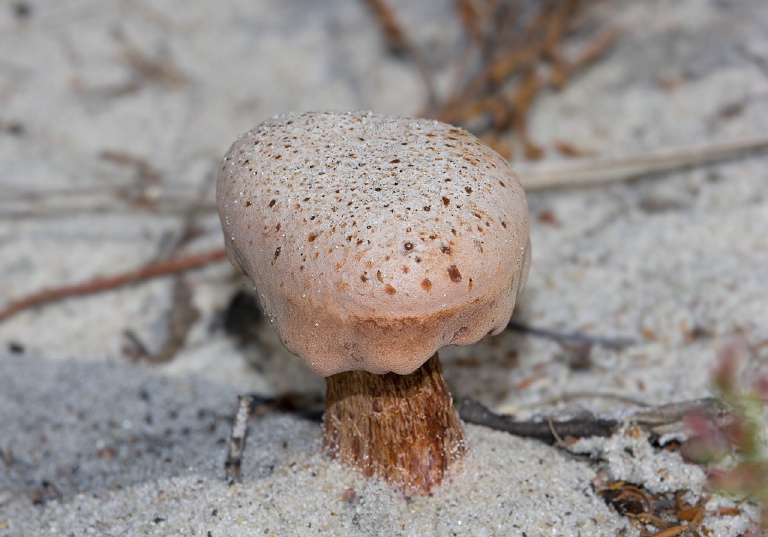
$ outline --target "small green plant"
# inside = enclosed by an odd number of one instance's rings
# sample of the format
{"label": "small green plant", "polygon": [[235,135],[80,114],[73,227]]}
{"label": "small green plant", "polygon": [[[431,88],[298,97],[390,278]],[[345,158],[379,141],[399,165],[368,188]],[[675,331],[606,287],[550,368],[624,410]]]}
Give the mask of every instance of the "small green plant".
{"label": "small green plant", "polygon": [[[738,340],[727,344],[720,350],[717,365],[713,373],[713,385],[716,395],[727,411],[725,417],[717,418],[702,411],[689,413],[687,422],[692,435],[683,447],[683,453],[689,459],[709,466],[708,481],[715,490],[755,503],[760,509],[761,520],[758,524],[763,530],[768,529],[768,458],[765,447],[765,420],[768,401],[768,373],[756,374],[751,382],[744,382],[739,379],[738,371],[749,351],[744,341]],[[755,536],[762,534],[756,526],[751,534]]]}

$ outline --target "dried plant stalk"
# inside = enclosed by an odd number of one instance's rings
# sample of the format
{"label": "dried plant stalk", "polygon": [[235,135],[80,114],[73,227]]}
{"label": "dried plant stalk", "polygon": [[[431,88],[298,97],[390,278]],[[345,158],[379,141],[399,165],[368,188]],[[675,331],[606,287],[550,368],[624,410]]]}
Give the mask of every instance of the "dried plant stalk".
{"label": "dried plant stalk", "polygon": [[523,186],[528,191],[562,187],[573,187],[594,186],[629,180],[647,175],[670,172],[681,169],[730,160],[749,154],[768,150],[768,135],[731,140],[684,147],[658,149],[640,154],[622,157],[596,157],[517,165],[516,170],[522,179]]}

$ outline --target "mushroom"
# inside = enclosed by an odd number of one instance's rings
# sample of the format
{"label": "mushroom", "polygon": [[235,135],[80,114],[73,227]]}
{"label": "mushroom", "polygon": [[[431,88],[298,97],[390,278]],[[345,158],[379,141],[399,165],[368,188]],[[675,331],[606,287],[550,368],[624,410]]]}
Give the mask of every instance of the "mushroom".
{"label": "mushroom", "polygon": [[327,380],[324,448],[333,458],[370,476],[380,476],[408,495],[426,494],[442,481],[448,468],[464,456],[463,429],[442,376],[437,350],[449,344],[468,345],[505,328],[527,276],[530,254],[527,205],[522,187],[506,160],[466,131],[436,121],[362,112],[305,112],[276,116],[238,138],[224,158],[217,185],[217,200],[229,258],[237,269],[251,278],[263,309],[286,347]]}

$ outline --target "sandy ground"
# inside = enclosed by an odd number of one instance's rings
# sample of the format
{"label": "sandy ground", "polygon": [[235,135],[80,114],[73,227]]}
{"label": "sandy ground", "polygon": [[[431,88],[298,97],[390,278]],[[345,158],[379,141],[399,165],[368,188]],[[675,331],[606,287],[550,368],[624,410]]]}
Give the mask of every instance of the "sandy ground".
{"label": "sandy ground", "polygon": [[[128,328],[155,351],[166,335],[174,279],[167,278],[25,312],[0,325],[0,535],[523,535],[604,536],[640,534],[593,491],[597,479],[625,479],[657,493],[688,489],[691,501],[701,495],[705,472],[671,452],[624,433],[583,446],[587,459],[538,442],[468,425],[470,456],[434,496],[407,500],[324,459],[319,453],[319,423],[288,413],[269,413],[252,419],[241,485],[226,486],[222,462],[238,392],[321,394],[324,383],[262,328],[260,343],[240,345],[222,331],[222,312],[235,291],[249,287],[223,262],[187,275],[200,316],[184,347],[170,363],[154,366],[132,363],[123,353]],[[229,0],[217,3],[52,1],[0,4],[0,305],[37,289],[134,268],[159,257],[184,229],[180,205],[198,201],[210,207],[197,217],[201,233],[185,249],[200,252],[222,244],[211,190],[218,162],[235,136],[275,113],[305,109],[371,109],[382,112],[413,114],[424,101],[424,89],[413,66],[386,54],[369,12],[355,0]],[[534,326],[636,339],[639,344],[619,350],[595,346],[588,368],[576,369],[556,342],[510,332],[474,347],[446,349],[441,355],[452,393],[522,417],[592,411],[616,415],[631,409],[616,395],[653,405],[708,396],[717,351],[737,334],[753,349],[741,372],[746,379],[768,366],[768,158],[759,155],[609,187],[531,192],[533,264],[515,319]],[[602,16],[626,32],[613,52],[561,92],[540,99],[530,119],[533,138],[549,147],[559,139],[600,155],[633,154],[656,148],[732,139],[768,133],[768,9],[759,1],[645,0],[605,5]],[[446,2],[407,3],[395,2],[413,34],[436,62],[438,82],[447,83],[445,61],[461,32]],[[710,535],[738,536],[757,515],[746,505],[741,516],[706,518]],[[160,212],[139,210],[129,201],[139,195],[162,200]],[[104,151],[142,157],[151,170],[104,157]],[[732,500],[714,496],[707,507],[734,505]],[[349,487],[356,492],[353,500],[340,499]],[[163,178],[159,185],[145,179],[153,173]]]}

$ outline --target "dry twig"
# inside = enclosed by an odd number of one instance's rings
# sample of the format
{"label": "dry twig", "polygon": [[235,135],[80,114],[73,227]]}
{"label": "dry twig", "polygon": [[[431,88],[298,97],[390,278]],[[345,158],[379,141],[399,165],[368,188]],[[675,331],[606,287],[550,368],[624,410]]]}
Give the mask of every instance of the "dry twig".
{"label": "dry twig", "polygon": [[620,35],[620,30],[609,28],[587,42],[573,60],[569,60],[561,50],[573,31],[585,17],[587,3],[579,0],[548,1],[532,4],[500,0],[463,0],[457,3],[456,16],[465,32],[465,48],[456,62],[450,91],[437,110],[436,119],[469,128],[505,157],[510,159],[512,149],[508,139],[510,133],[515,133],[522,144],[525,155],[530,159],[539,159],[543,154],[543,149],[527,133],[527,114],[538,95],[547,88],[561,89],[574,74],[582,70],[611,48]]}
{"label": "dry twig", "polygon": [[[703,524],[705,517],[713,517],[734,516],[742,513],[737,507],[728,507],[712,510],[704,508],[710,499],[707,494],[701,495],[695,505],[684,500],[687,491],[681,490],[674,492],[652,494],[641,486],[623,481],[609,481],[597,487],[595,492],[600,495],[620,514],[628,518],[630,522],[644,537],[676,537],[684,535],[699,537],[711,535],[710,531]],[[747,532],[741,535],[758,535],[755,533]]]}
{"label": "dry twig", "polygon": [[112,276],[94,279],[86,282],[47,289],[34,293],[10,303],[4,308],[0,310],[0,323],[25,310],[55,301],[70,297],[81,296],[118,288],[126,285],[138,283],[147,279],[176,273],[201,267],[216,261],[226,259],[226,251],[222,248],[198,254],[194,254],[165,261],[150,264],[140,268]]}
{"label": "dry twig", "polygon": [[410,37],[406,32],[386,0],[364,0],[372,10],[376,18],[387,45],[391,52],[397,55],[409,55],[416,65],[422,78],[427,94],[427,106],[429,110],[434,110],[437,105],[437,94],[434,82],[433,69],[424,52]]}
{"label": "dry twig", "polygon": [[592,2],[579,0],[546,0],[536,3],[526,3],[509,0],[460,0],[456,2],[455,16],[465,33],[464,48],[455,58],[450,87],[445,95],[439,96],[434,85],[433,69],[424,52],[405,31],[387,0],[364,0],[374,13],[387,45],[392,52],[409,57],[417,66],[425,84],[428,100],[419,115],[435,118],[467,128],[488,142],[507,159],[511,156],[511,147],[506,139],[511,131],[517,134],[529,159],[542,157],[543,149],[530,138],[527,132],[527,114],[537,96],[547,88],[561,89],[574,74],[582,70],[611,48],[620,35],[618,30],[609,28],[590,40],[574,58],[569,60],[562,51],[565,43],[586,18],[586,8]]}
{"label": "dry twig", "polygon": [[610,158],[603,157],[553,162],[545,162],[527,165],[523,164],[516,166],[524,187],[528,191],[562,187],[593,186],[634,179],[639,177],[724,161],[740,157],[750,153],[768,150],[768,136],[757,137],[678,148],[657,150],[634,156]]}
{"label": "dry twig", "polygon": [[247,395],[240,395],[238,398],[238,405],[229,442],[229,446],[228,455],[225,462],[225,472],[229,485],[242,482],[241,476],[242,458],[247,434],[248,421],[251,415],[254,398]]}
{"label": "dry twig", "polygon": [[565,438],[583,438],[595,436],[606,437],[611,435],[619,425],[625,422],[632,422],[656,438],[673,432],[684,433],[683,419],[693,409],[704,409],[713,415],[724,416],[725,412],[715,399],[705,399],[665,405],[638,412],[625,419],[603,418],[589,413],[561,421],[539,420],[516,420],[509,416],[496,414],[483,405],[473,400],[466,399],[458,401],[456,406],[460,416],[466,422],[482,425],[518,436],[535,438],[550,444],[556,444],[558,436]]}
{"label": "dry twig", "polygon": [[595,336],[578,332],[568,332],[568,333],[528,326],[511,320],[507,325],[507,329],[540,337],[557,340],[557,341],[578,344],[595,344],[613,348],[621,348],[638,344],[636,340],[628,338],[611,338],[599,336]]}
{"label": "dry twig", "polygon": [[134,347],[125,351],[129,356],[145,360],[152,363],[162,363],[171,361],[178,351],[184,346],[189,332],[200,316],[199,311],[194,307],[192,293],[189,283],[182,277],[178,277],[174,283],[172,297],[172,305],[169,317],[168,335],[158,351],[151,353],[133,330],[129,329],[124,333]]}

